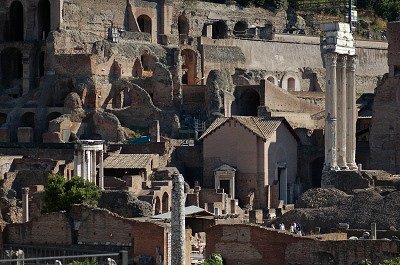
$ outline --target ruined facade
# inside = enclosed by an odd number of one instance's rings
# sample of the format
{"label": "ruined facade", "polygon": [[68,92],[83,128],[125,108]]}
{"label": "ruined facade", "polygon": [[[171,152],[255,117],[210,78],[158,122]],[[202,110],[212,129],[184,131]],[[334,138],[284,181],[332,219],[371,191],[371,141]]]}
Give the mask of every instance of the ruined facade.
{"label": "ruined facade", "polygon": [[[3,22],[0,28],[1,52],[1,82],[3,100],[0,107],[0,141],[5,142],[67,142],[79,139],[100,139],[119,142],[131,137],[129,130],[140,130],[146,133],[153,120],[159,120],[163,134],[177,136],[181,128],[194,130],[193,117],[206,121],[215,110],[223,114],[252,115],[258,98],[254,90],[242,87],[237,91],[236,86],[256,85],[264,78],[278,87],[315,104],[317,95],[310,96],[303,93],[324,91],[324,60],[313,55],[320,53],[319,39],[311,37],[278,35],[273,32],[281,32],[286,18],[284,12],[273,13],[267,10],[254,8],[240,8],[235,5],[177,1],[116,1],[99,3],[77,0],[67,2],[43,0],[7,0],[0,5],[0,11]],[[383,61],[386,55],[385,44],[360,42],[358,49],[361,61],[378,67],[360,67],[357,71],[356,83],[361,92],[371,90],[371,83],[376,83],[379,77],[386,72]],[[215,83],[211,71],[226,70],[233,82]]]}

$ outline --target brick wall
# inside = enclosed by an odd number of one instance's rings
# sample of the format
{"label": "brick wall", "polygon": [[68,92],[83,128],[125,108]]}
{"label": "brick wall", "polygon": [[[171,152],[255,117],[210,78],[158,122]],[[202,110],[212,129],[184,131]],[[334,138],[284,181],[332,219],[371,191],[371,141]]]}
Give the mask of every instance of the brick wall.
{"label": "brick wall", "polygon": [[313,240],[308,238],[304,238],[276,230],[250,225],[217,225],[206,230],[207,245],[206,250],[207,257],[213,253],[221,253],[227,265],[239,264],[254,265],[266,264],[267,260],[269,265],[280,265],[284,264],[286,248],[291,244],[302,241],[307,242],[312,242]]}
{"label": "brick wall", "polygon": [[21,244],[38,244],[61,245],[67,245],[72,244],[72,230],[71,225],[65,213],[63,212],[57,212],[43,215],[39,218],[35,218],[28,223],[12,224],[6,225],[5,232],[6,243]]}

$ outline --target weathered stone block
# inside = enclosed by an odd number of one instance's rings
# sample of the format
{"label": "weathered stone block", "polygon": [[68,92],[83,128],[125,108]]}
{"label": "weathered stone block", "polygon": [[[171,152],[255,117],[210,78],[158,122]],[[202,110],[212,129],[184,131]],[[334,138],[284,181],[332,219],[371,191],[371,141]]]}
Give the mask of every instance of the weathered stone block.
{"label": "weathered stone block", "polygon": [[34,138],[34,132],[32,127],[19,127],[17,132],[18,142],[23,143],[28,143],[33,142]]}

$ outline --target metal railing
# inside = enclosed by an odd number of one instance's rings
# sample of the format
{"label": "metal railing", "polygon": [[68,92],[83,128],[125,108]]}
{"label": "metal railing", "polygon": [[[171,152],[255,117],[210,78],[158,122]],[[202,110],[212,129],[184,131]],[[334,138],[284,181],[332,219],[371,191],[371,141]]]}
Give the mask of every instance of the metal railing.
{"label": "metal railing", "polygon": [[93,261],[97,264],[101,265],[103,264],[110,265],[114,265],[118,264],[127,265],[128,263],[128,251],[120,251],[120,253],[108,253],[90,254],[82,255],[60,256],[47,257],[25,258],[21,256],[15,259],[4,259],[0,260],[0,264],[7,264],[26,265],[53,264],[62,265],[67,264],[78,261]]}

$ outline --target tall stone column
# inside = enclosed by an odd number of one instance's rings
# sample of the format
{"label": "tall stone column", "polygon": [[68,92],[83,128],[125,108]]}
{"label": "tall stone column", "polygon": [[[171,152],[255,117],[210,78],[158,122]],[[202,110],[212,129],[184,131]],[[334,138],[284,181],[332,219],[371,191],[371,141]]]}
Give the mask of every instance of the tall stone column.
{"label": "tall stone column", "polygon": [[355,78],[356,62],[357,56],[349,56],[347,62],[347,128],[346,141],[347,149],[346,158],[347,166],[352,170],[357,170],[358,168],[355,160],[356,150],[356,123],[357,119],[356,96]]}
{"label": "tall stone column", "polygon": [[101,150],[100,153],[99,170],[99,186],[100,190],[104,190],[104,173],[103,158],[104,160],[103,155],[103,150]]}
{"label": "tall stone column", "polygon": [[336,131],[336,125],[337,97],[336,93],[337,85],[336,74],[337,58],[337,54],[329,52],[325,54],[326,70],[326,81],[325,104],[325,158],[324,171],[337,170],[336,149],[337,144]]}
{"label": "tall stone column", "polygon": [[185,265],[185,250],[186,246],[185,239],[185,215],[184,211],[185,207],[184,179],[181,174],[173,174],[172,204],[172,211],[171,226],[172,230],[171,234],[172,244],[171,258],[172,264],[177,265]]}
{"label": "tall stone column", "polygon": [[346,129],[347,121],[346,117],[347,112],[346,95],[347,97],[346,90],[346,73],[347,55],[339,55],[337,63],[337,163],[340,169],[347,170],[348,168],[346,161]]}
{"label": "tall stone column", "polygon": [[96,185],[97,185],[96,180],[96,151],[92,150],[90,152],[91,158],[91,162],[90,160],[91,164],[91,172],[90,181],[94,183]]}
{"label": "tall stone column", "polygon": [[23,218],[22,222],[28,222],[29,220],[29,189],[30,188],[26,187],[22,189],[22,202]]}

